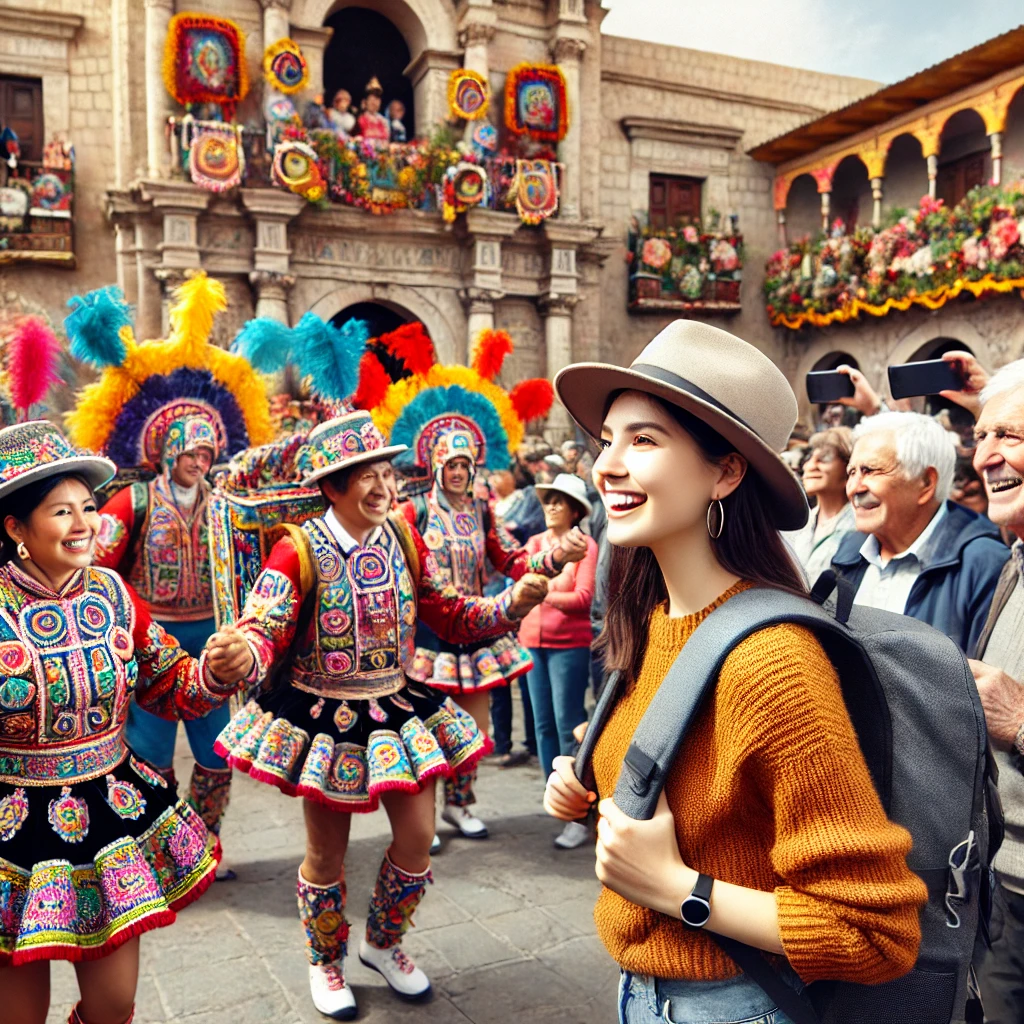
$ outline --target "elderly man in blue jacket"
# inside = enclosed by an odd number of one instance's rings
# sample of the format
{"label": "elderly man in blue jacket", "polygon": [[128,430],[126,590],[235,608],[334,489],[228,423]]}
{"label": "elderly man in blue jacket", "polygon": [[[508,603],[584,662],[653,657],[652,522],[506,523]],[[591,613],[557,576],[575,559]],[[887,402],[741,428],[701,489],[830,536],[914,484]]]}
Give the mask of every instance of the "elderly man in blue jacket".
{"label": "elderly man in blue jacket", "polygon": [[996,527],[986,518],[948,500],[956,461],[956,440],[932,418],[912,412],[887,412],[864,419],[855,430],[855,442],[848,467],[847,494],[853,506],[857,531],[844,537],[832,562],[833,568],[857,587],[855,603],[913,616],[944,632],[966,652],[972,649],[983,627],[1000,572],[1009,554]]}

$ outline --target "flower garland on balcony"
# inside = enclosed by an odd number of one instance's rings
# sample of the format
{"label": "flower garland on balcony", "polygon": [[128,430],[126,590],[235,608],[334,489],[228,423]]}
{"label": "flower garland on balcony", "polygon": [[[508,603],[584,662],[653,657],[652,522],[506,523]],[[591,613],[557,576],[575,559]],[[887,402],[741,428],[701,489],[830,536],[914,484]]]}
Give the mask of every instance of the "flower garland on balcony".
{"label": "flower garland on balcony", "polygon": [[925,195],[916,212],[894,211],[889,224],[879,231],[867,227],[849,233],[841,221],[836,221],[827,237],[801,240],[774,254],[767,263],[764,290],[771,324],[795,330],[808,325],[818,327],[847,322],[865,313],[876,318],[916,305],[935,310],[965,292],[975,296],[1024,290],[1024,180],[1005,187],[979,186],[952,208]]}
{"label": "flower garland on balcony", "polygon": [[[629,260],[632,265],[630,303],[643,305],[643,300],[675,301],[687,303],[725,302],[732,304],[738,303],[743,260],[743,236],[735,230],[714,230],[689,225],[680,228],[660,229],[646,228],[631,236]],[[709,222],[724,223],[715,211],[710,211]]]}

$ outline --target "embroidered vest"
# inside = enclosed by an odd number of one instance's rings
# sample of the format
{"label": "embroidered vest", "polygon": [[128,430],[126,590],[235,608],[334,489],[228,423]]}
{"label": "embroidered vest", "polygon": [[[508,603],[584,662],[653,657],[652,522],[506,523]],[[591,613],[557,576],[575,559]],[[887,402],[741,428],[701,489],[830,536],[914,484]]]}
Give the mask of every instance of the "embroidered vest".
{"label": "embroidered vest", "polygon": [[61,595],[55,595],[12,565],[0,569],[0,781],[20,785],[68,784],[104,775],[123,760],[127,752],[122,740],[122,729],[138,673],[132,637],[134,609],[125,586],[117,573],[95,567],[82,570]]}
{"label": "embroidered vest", "polygon": [[486,563],[486,543],[475,500],[469,509],[457,511],[438,499],[435,486],[427,500],[425,529],[421,531],[424,542],[437,561],[443,582],[454,586],[461,596],[482,596]]}
{"label": "embroidered vest", "polygon": [[307,521],[303,527],[309,538],[317,575],[314,613],[303,637],[295,638],[298,649],[291,672],[291,685],[322,697],[362,699],[396,693],[405,683],[405,667],[412,663],[416,622],[416,591],[400,543],[390,523],[384,525],[377,543],[354,549],[347,557],[320,518]]}
{"label": "embroidered vest", "polygon": [[207,518],[208,487],[202,483],[198,505],[190,523],[184,518],[169,494],[161,477],[148,483],[148,511],[145,525],[133,558],[129,581],[150,606],[153,616],[159,620],[193,621],[213,617],[212,591]]}

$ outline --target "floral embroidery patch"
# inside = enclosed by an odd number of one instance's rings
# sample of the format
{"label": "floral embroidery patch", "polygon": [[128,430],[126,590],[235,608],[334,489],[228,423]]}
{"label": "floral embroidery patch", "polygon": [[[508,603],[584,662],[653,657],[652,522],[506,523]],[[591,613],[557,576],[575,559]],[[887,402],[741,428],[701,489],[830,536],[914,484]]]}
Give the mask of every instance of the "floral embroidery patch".
{"label": "floral embroidery patch", "polygon": [[29,816],[29,807],[25,790],[19,787],[0,801],[0,841],[9,841],[20,829]]}
{"label": "floral embroidery patch", "polygon": [[82,842],[88,833],[89,821],[88,808],[84,800],[71,795],[70,787],[66,786],[61,789],[61,796],[50,801],[48,809],[48,819],[52,828],[61,838],[70,843]]}
{"label": "floral embroidery patch", "polygon": [[358,713],[352,710],[347,703],[343,701],[334,714],[334,724],[340,732],[346,732],[354,725],[358,718]]}
{"label": "floral embroidery patch", "polygon": [[325,702],[324,698],[320,697],[310,709],[309,716],[315,720],[319,718],[322,712]]}
{"label": "floral embroidery patch", "polygon": [[375,721],[379,723],[384,723],[389,719],[387,714],[375,698],[368,699],[370,717]]}
{"label": "floral embroidery patch", "polygon": [[146,811],[146,801],[137,787],[128,782],[116,780],[112,775],[107,775],[107,801],[110,807],[123,819],[136,820]]}
{"label": "floral embroidery patch", "polygon": [[130,760],[131,766],[136,773],[150,785],[154,787],[168,789],[168,782],[161,774],[144,762],[131,755]]}

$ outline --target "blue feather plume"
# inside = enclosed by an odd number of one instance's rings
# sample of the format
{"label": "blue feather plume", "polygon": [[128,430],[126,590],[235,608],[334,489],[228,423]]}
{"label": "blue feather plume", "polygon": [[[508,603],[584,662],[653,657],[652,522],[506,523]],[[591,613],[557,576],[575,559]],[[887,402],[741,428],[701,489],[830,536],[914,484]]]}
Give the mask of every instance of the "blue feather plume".
{"label": "blue feather plume", "polygon": [[282,370],[293,358],[293,330],[283,323],[268,317],[261,317],[247,322],[232,343],[231,350],[240,354],[258,371],[269,374]]}
{"label": "blue feather plume", "polygon": [[405,444],[414,449],[416,440],[424,425],[439,417],[458,413],[472,421],[479,427],[485,441],[485,465],[487,469],[507,469],[510,456],[507,435],[495,405],[484,395],[457,385],[444,387],[432,387],[422,391],[402,410],[391,431],[389,444]]}
{"label": "blue feather plume", "polygon": [[323,399],[340,401],[353,394],[358,386],[359,364],[369,338],[369,326],[366,321],[350,319],[340,329],[308,311],[292,331],[292,350],[294,361],[302,376],[312,378],[312,390]]}
{"label": "blue feather plume", "polygon": [[99,368],[121,365],[126,355],[126,346],[119,333],[124,326],[132,327],[132,316],[121,289],[115,286],[109,286],[89,292],[84,296],[74,296],[67,302],[72,311],[64,320],[64,327],[70,343],[70,353],[76,359]]}

